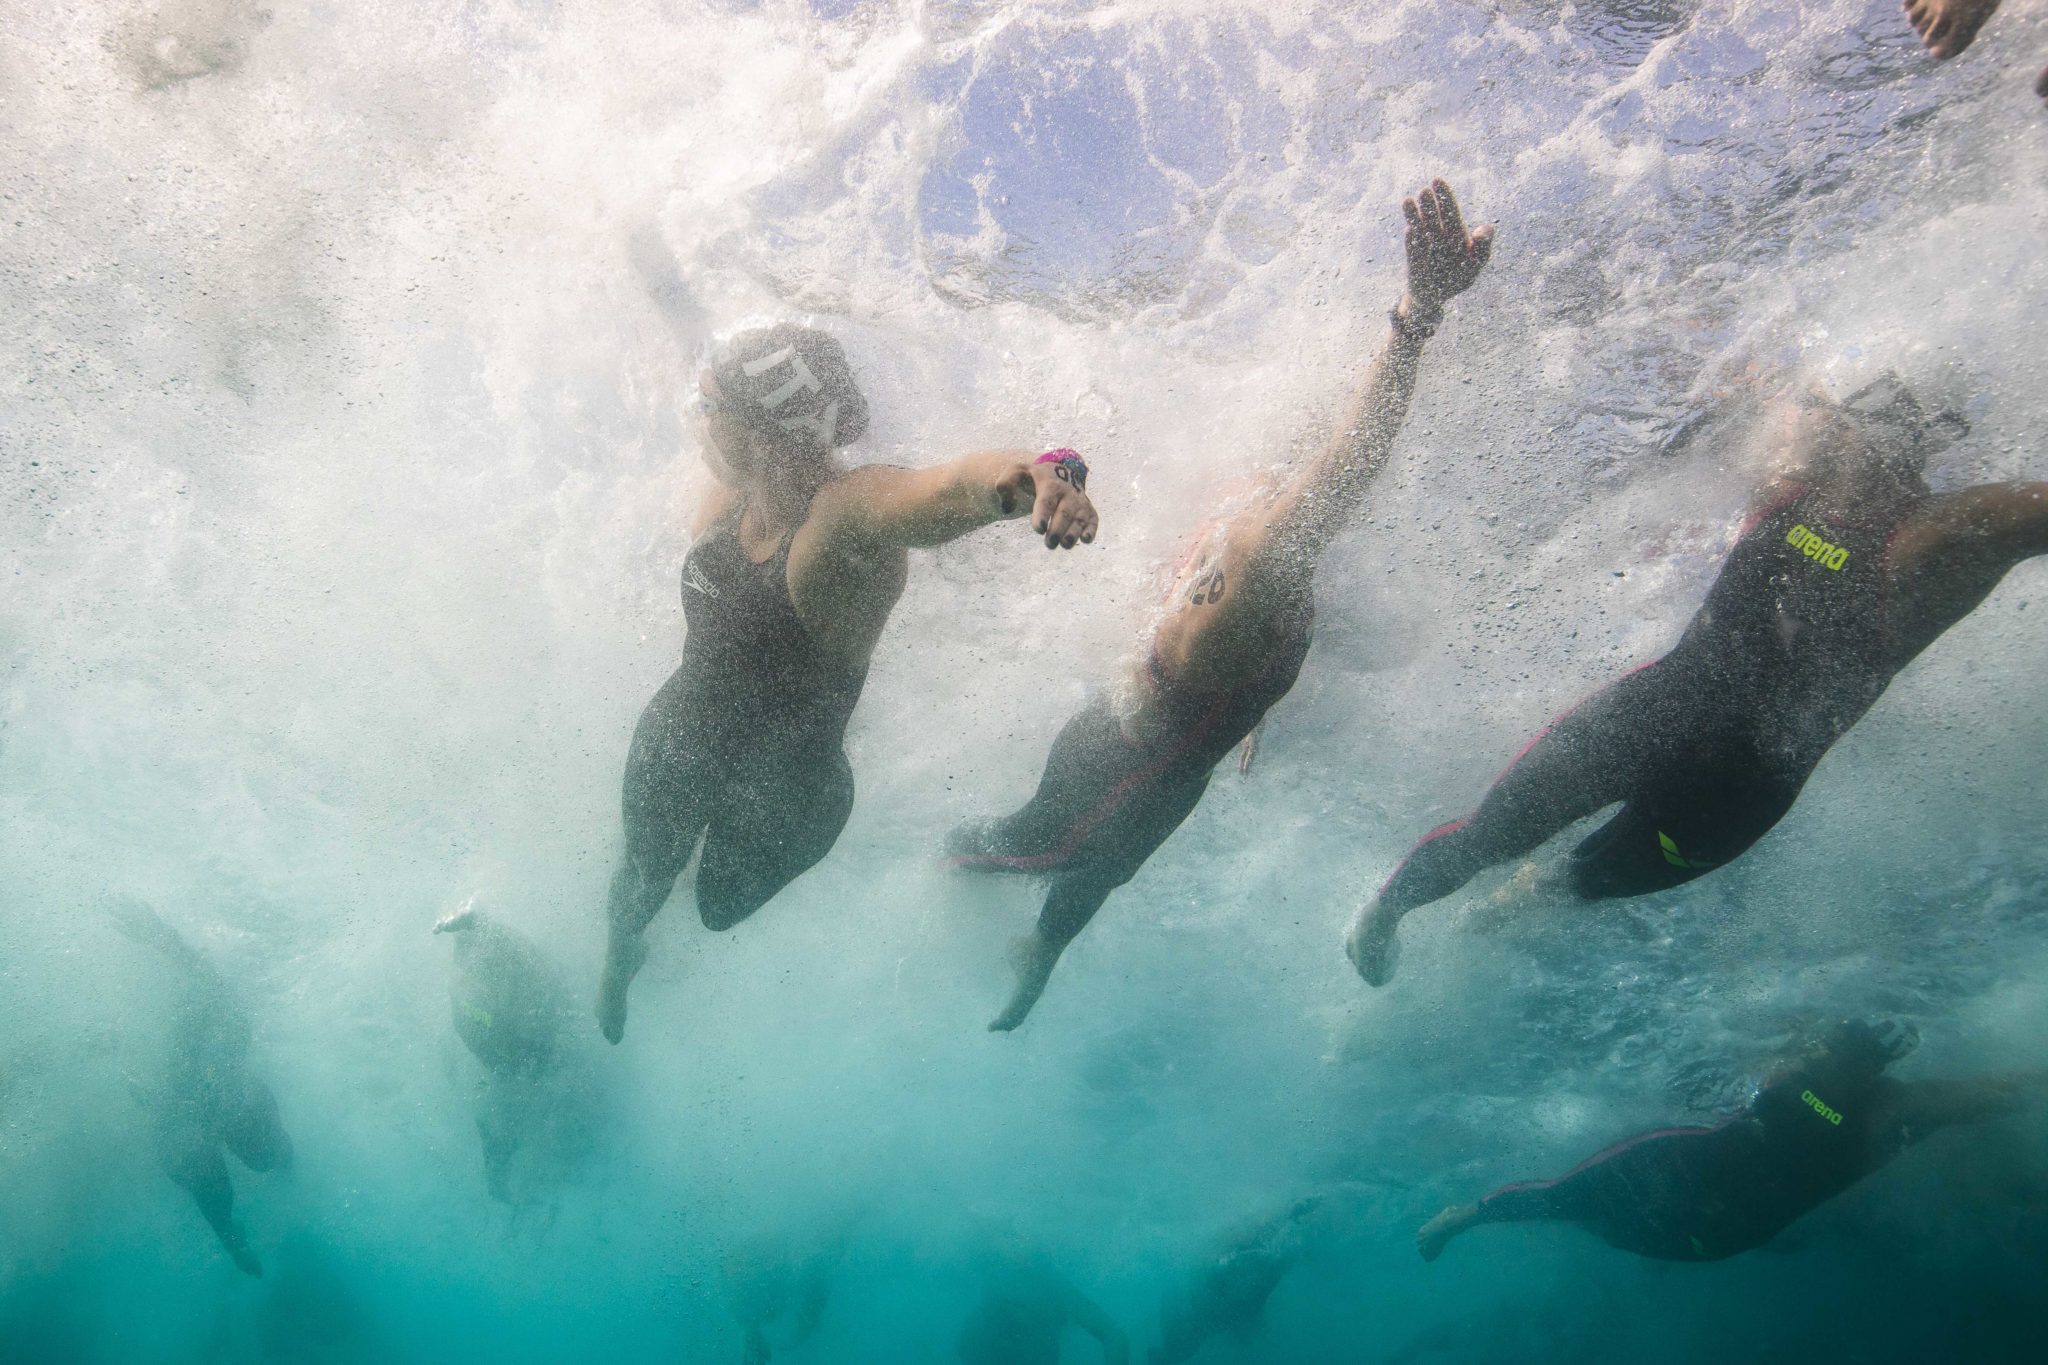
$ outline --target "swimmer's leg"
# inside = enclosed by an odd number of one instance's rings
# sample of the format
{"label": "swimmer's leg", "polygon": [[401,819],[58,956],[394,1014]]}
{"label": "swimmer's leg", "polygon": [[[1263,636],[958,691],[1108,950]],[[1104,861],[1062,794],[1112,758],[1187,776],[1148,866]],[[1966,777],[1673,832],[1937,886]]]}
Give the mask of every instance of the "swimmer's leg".
{"label": "swimmer's leg", "polygon": [[1514,1184],[1495,1191],[1474,1204],[1454,1205],[1443,1210],[1417,1231],[1417,1246],[1424,1261],[1435,1261],[1451,1239],[1483,1223],[1588,1219],[1594,1213],[1591,1184],[1584,1169],[1560,1180]]}
{"label": "swimmer's leg", "polygon": [[234,1191],[223,1155],[214,1143],[206,1141],[193,1141],[166,1155],[164,1167],[171,1179],[187,1191],[227,1252],[244,1273],[260,1277],[263,1271],[241,1228],[233,1216]]}
{"label": "swimmer's leg", "polygon": [[1001,1013],[988,1026],[989,1031],[1010,1032],[1021,1024],[1044,991],[1052,971],[1064,949],[1092,917],[1116,886],[1095,878],[1061,877],[1050,891],[1033,932],[1014,941],[1008,957],[1017,979],[1011,998]]}
{"label": "swimmer's leg", "polygon": [[1648,672],[1638,672],[1587,700],[1544,731],[1497,780],[1471,817],[1439,827],[1415,846],[1376,895],[1356,915],[1346,935],[1345,952],[1368,985],[1384,985],[1393,973],[1395,929],[1408,912],[1450,895],[1487,868],[1527,854],[1574,821],[1622,799],[1636,780],[1644,751],[1635,734]]}
{"label": "swimmer's leg", "polygon": [[1903,7],[1912,25],[1931,54],[1939,60],[1957,56],[1969,47],[1984,24],[1999,7],[2000,0],[1903,0]]}
{"label": "swimmer's leg", "polygon": [[720,933],[747,919],[793,881],[828,855],[850,816],[854,801],[854,779],[844,754],[836,750],[790,780],[779,782],[750,800],[738,802],[715,818],[707,833],[696,883],[699,915],[706,927]]}
{"label": "swimmer's leg", "polygon": [[1159,782],[1134,796],[1090,834],[1084,847],[1052,884],[1033,932],[1013,943],[1009,959],[1018,979],[1010,1001],[989,1027],[990,1031],[1010,1032],[1021,1024],[1040,997],[1061,954],[1092,918],[1113,891],[1129,881],[1197,805],[1209,782],[1207,772]]}
{"label": "swimmer's leg", "polygon": [[253,1077],[244,1077],[240,1096],[227,1114],[223,1135],[227,1148],[249,1169],[260,1173],[280,1170],[290,1165],[293,1153],[290,1138],[283,1128],[275,1096],[266,1083]]}
{"label": "swimmer's leg", "polygon": [[953,830],[946,849],[956,868],[994,872],[1049,872],[1070,857],[1087,834],[1086,821],[1111,795],[1116,782],[1129,773],[1130,747],[1121,734],[1107,697],[1094,700],[1067,722],[1051,746],[1041,780],[1031,799],[1012,815],[994,821],[970,822]]}
{"label": "swimmer's leg", "polygon": [[1416,1238],[1419,1253],[1425,1262],[1434,1262],[1452,1239],[1479,1224],[1478,1205],[1466,1204],[1447,1207],[1429,1220],[1417,1231]]}
{"label": "swimmer's leg", "polygon": [[612,1043],[621,1041],[625,1022],[627,989],[647,957],[643,931],[665,904],[709,820],[713,775],[690,762],[684,743],[676,737],[665,703],[677,681],[673,677],[644,712],[629,752],[621,797],[626,850],[609,886],[607,951],[595,1009],[602,1033]]}
{"label": "swimmer's leg", "polygon": [[483,1158],[487,1191],[495,1201],[508,1205],[515,1204],[511,1183],[511,1167],[519,1145],[519,1135],[514,1123],[497,1096],[487,1092],[476,1120]]}

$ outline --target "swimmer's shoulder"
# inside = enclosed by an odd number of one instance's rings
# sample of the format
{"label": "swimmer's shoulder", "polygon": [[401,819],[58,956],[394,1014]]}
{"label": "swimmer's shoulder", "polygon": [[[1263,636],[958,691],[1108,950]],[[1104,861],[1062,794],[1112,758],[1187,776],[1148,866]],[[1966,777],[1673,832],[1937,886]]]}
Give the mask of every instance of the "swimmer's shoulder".
{"label": "swimmer's shoulder", "polygon": [[702,537],[734,506],[736,497],[734,491],[722,484],[714,484],[710,491],[698,503],[691,516],[688,531],[693,541]]}

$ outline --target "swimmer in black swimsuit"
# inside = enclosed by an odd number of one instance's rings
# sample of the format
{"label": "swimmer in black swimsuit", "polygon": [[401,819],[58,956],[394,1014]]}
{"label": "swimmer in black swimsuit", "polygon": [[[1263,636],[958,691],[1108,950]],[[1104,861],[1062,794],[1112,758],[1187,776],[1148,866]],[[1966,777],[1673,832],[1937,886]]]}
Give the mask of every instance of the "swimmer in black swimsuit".
{"label": "swimmer in black swimsuit", "polygon": [[1655,1130],[1608,1148],[1557,1180],[1506,1185],[1474,1204],[1448,1207],[1418,1231],[1418,1249],[1433,1262],[1452,1238],[1482,1223],[1556,1220],[1578,1222],[1620,1250],[1660,1260],[1715,1261],[1760,1247],[1796,1220],[1893,1160],[1907,1147],[1945,1126],[1997,1119],[2048,1088],[2048,1073],[2033,1072],[1960,1081],[1895,1081],[1882,1074],[1914,1041],[1894,1027],[1844,1023],[1778,1068],[1741,1112],[1717,1126]]}
{"label": "swimmer in black swimsuit", "polygon": [[866,407],[839,342],[817,329],[786,324],[741,334],[725,345],[700,379],[705,458],[721,486],[699,511],[681,585],[688,628],[681,665],[646,708],[635,731],[624,776],[625,855],[610,885],[608,952],[596,1010],[604,1036],[616,1043],[623,1035],[627,988],[645,958],[643,934],[702,841],[696,905],[706,927],[723,931],[744,920],[828,853],[850,813],[854,786],[841,741],[866,677],[868,659],[907,578],[907,549],[938,546],[993,522],[1027,516],[1049,549],[1093,541],[1098,517],[1083,488],[1086,468],[1073,452],[990,451],[919,471],[877,465],[843,471],[832,454],[866,427]]}
{"label": "swimmer in black swimsuit", "polygon": [[1670,653],[1613,683],[1555,721],[1502,773],[1473,814],[1427,834],[1354,920],[1345,951],[1368,984],[1381,985],[1392,975],[1395,930],[1403,915],[1455,892],[1483,869],[1527,854],[1568,825],[1618,802],[1621,809],[1571,853],[1565,889],[1584,900],[1632,896],[1683,884],[1735,859],[1777,824],[1827,751],[1875,702],[1896,674],[1985,599],[2015,563],[2048,552],[2048,483],[1991,483],[1935,496],[1922,477],[1927,457],[1968,431],[1959,414],[1928,411],[1889,373],[1836,404],[1812,395],[1799,405],[1789,445],[1799,472],[1766,490],[1697,614]]}
{"label": "swimmer in black swimsuit", "polygon": [[159,954],[166,965],[173,995],[164,1066],[157,1083],[141,1091],[151,1109],[157,1157],[164,1172],[189,1195],[236,1266],[250,1276],[262,1276],[262,1267],[234,1213],[235,1191],[223,1151],[232,1152],[247,1169],[260,1173],[281,1170],[292,1162],[292,1144],[281,1123],[277,1101],[269,1086],[248,1068],[252,1029],[248,1012],[216,968],[145,903],[115,898],[105,906],[116,927],[130,940]]}
{"label": "swimmer in black swimsuit", "polygon": [[1441,323],[1444,303],[1470,286],[1489,258],[1493,228],[1468,234],[1449,186],[1439,180],[1405,203],[1409,290],[1391,313],[1392,332],[1369,367],[1342,429],[1316,458],[1244,509],[1210,523],[1196,534],[1124,706],[1101,697],[1072,719],[1055,740],[1038,790],[1027,806],[1005,819],[955,832],[955,866],[1048,875],[1052,882],[1034,933],[1013,946],[1016,992],[990,1029],[1004,1032],[1020,1025],[1042,992],[1061,953],[1115,889],[1129,880],[1197,805],[1217,761],[1250,736],[1268,709],[1290,690],[1311,640],[1314,571],[1330,541],[1350,522],[1386,460],[1407,412],[1424,343]]}

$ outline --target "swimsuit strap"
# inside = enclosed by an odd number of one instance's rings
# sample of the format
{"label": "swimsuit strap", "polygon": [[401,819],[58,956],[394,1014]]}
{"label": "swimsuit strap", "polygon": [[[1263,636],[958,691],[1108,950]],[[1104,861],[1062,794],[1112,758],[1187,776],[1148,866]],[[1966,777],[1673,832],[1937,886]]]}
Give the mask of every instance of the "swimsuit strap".
{"label": "swimsuit strap", "polygon": [[731,509],[714,522],[713,534],[730,518],[732,535],[742,558],[751,567],[761,570],[780,563],[786,569],[786,561],[795,536],[804,523],[800,522],[780,537],[775,550],[767,560],[755,562],[747,554],[741,538],[741,528],[747,508],[751,505],[744,496],[737,496]]}

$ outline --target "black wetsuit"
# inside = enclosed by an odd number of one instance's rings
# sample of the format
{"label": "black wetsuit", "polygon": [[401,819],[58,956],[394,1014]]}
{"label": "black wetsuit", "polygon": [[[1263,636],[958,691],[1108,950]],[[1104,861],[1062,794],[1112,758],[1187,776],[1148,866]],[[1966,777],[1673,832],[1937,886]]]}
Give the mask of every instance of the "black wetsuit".
{"label": "black wetsuit", "polygon": [[1554,722],[1501,774],[1472,817],[1433,830],[1413,849],[1379,894],[1381,904],[1401,912],[1450,894],[1483,868],[1527,853],[1567,825],[1618,801],[1622,809],[1574,849],[1567,874],[1573,891],[1588,899],[1637,895],[1682,884],[1739,856],[1781,820],[1830,746],[1867,712],[1905,661],[1894,645],[1886,604],[1888,543],[1911,504],[1864,523],[1825,517],[1808,491],[1767,507],[1732,550],[1705,602],[1672,652],[1605,688]]}
{"label": "black wetsuit", "polygon": [[1028,804],[1007,818],[955,835],[956,867],[1049,875],[1053,882],[1040,915],[1040,933],[1062,944],[1079,932],[1110,892],[1129,881],[1199,803],[1217,763],[1252,732],[1270,707],[1291,689],[1311,642],[1312,615],[1304,611],[1297,628],[1287,633],[1266,670],[1247,685],[1222,695],[1197,693],[1167,680],[1154,657],[1148,664],[1148,677],[1167,719],[1165,740],[1147,746],[1128,738],[1109,695],[1098,695],[1067,723],[1052,745],[1039,786]]}
{"label": "black wetsuit", "polygon": [[1657,1259],[1695,1261],[1722,1259],[1761,1246],[1791,1223],[1895,1158],[1908,1142],[1898,1084],[1880,1077],[1828,1080],[1811,1074],[1772,1083],[1741,1115],[1717,1126],[1655,1130],[1608,1148],[1557,1180],[1506,1185],[1478,1203],[1479,1222],[1562,1220],[1580,1223],[1617,1248]]}
{"label": "black wetsuit", "polygon": [[645,894],[613,898],[613,915],[637,918],[627,929],[638,930],[656,913],[702,836],[704,847],[697,877],[697,906],[706,927],[721,931],[747,918],[831,849],[852,810],[853,778],[843,750],[843,734],[865,682],[866,668],[833,656],[812,639],[797,615],[787,585],[788,541],[764,564],[749,563],[736,535],[742,508],[735,506],[688,552],[681,582],[688,631],[681,664],[649,704],[639,721],[627,760],[622,801],[629,863]]}

